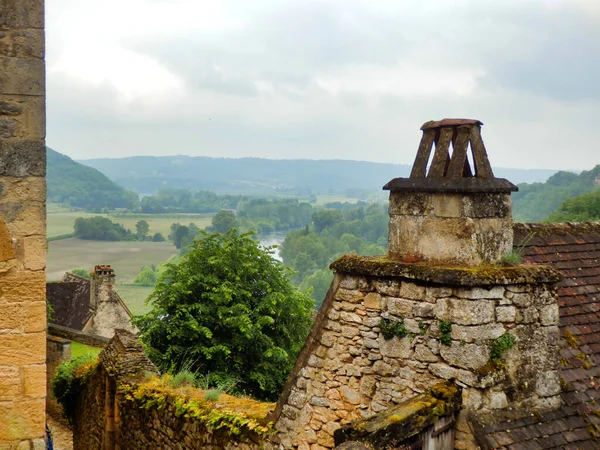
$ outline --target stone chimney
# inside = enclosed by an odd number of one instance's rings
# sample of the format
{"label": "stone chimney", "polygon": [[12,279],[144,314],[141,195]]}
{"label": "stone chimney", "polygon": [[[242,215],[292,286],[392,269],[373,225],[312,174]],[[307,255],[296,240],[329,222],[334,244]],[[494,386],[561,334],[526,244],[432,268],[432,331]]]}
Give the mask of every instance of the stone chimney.
{"label": "stone chimney", "polygon": [[[395,178],[385,185],[384,189],[390,191],[389,254],[391,258],[409,262],[428,261],[454,265],[468,265],[493,264],[499,262],[504,255],[512,250],[513,240],[510,192],[519,190],[516,186],[505,179],[495,178],[480,134],[482,122],[468,119],[445,119],[425,123],[421,128],[423,134],[411,174],[409,178]],[[469,146],[472,157],[472,167],[468,157]]]}
{"label": "stone chimney", "polygon": [[97,309],[99,303],[104,302],[114,302],[115,298],[113,294],[116,275],[110,265],[96,265],[91,275],[92,280],[91,285],[90,309],[95,310]]}

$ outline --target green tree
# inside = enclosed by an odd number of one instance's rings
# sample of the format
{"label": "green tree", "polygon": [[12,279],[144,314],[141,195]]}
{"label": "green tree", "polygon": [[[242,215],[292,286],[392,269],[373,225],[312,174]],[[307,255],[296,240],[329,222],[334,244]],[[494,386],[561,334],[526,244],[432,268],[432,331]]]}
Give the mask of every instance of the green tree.
{"label": "green tree", "polygon": [[89,270],[84,269],[80,268],[78,268],[70,271],[71,274],[77,275],[84,278],[90,279],[91,277]]}
{"label": "green tree", "polygon": [[156,273],[151,267],[143,266],[140,272],[133,281],[133,284],[136,284],[144,286],[155,286],[157,281],[157,277]]}
{"label": "green tree", "polygon": [[138,240],[139,240],[143,241],[148,234],[149,232],[149,225],[145,220],[141,220],[136,223],[136,233]]}
{"label": "green tree", "polygon": [[272,257],[272,249],[263,249],[252,237],[252,233],[240,234],[235,228],[224,234],[210,234],[202,231],[191,247],[191,251],[181,257],[177,264],[168,264],[149,300],[153,306],[149,314],[133,319],[152,360],[163,369],[177,370],[183,367],[217,376],[237,378],[239,389],[259,398],[273,400],[278,397],[310,328],[313,301],[289,282],[287,269]]}
{"label": "green tree", "polygon": [[164,236],[159,232],[157,232],[153,235],[152,240],[154,242],[164,242],[165,240]]}
{"label": "green tree", "polygon": [[213,231],[220,233],[225,233],[236,226],[236,217],[234,212],[226,210],[220,210],[212,219],[211,226]]}

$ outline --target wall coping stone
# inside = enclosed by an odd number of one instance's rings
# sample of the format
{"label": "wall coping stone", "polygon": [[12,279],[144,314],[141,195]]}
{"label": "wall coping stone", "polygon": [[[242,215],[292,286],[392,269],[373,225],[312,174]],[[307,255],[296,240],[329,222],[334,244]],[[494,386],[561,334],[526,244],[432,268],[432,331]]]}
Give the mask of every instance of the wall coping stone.
{"label": "wall coping stone", "polygon": [[48,335],[56,336],[88,345],[98,347],[103,347],[107,345],[110,339],[105,337],[88,333],[51,323],[48,323]]}
{"label": "wall coping stone", "polygon": [[505,266],[486,265],[471,267],[438,266],[431,263],[417,263],[397,261],[383,256],[373,257],[360,257],[352,255],[344,255],[332,263],[329,267],[334,271],[348,274],[390,278],[402,278],[443,285],[470,286],[488,286],[522,284],[555,283],[562,279],[562,275],[557,271],[547,266],[531,265]]}
{"label": "wall coping stone", "polygon": [[335,446],[339,445],[346,441],[356,441],[368,443],[374,448],[394,448],[403,441],[419,433],[442,417],[450,416],[460,410],[462,402],[462,389],[451,382],[443,382],[437,384],[425,393],[416,396],[394,407],[385,410],[369,419],[354,421],[334,432]]}

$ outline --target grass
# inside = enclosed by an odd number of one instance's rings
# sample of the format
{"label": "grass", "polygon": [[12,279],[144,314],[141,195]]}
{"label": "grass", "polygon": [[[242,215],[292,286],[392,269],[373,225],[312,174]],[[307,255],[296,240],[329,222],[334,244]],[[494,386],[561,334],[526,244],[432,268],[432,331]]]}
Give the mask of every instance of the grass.
{"label": "grass", "polygon": [[144,265],[149,266],[163,262],[176,253],[176,249],[171,242],[107,242],[82,240],[74,238],[48,242],[47,269],[47,279],[56,281],[61,279],[65,272],[77,268],[91,270],[95,264],[110,264],[115,271],[117,277],[115,282],[124,284],[131,283]]}
{"label": "grass", "polygon": [[138,286],[130,284],[126,285],[116,285],[116,291],[123,300],[133,315],[139,315],[144,314],[150,311],[152,305],[146,305],[145,302],[146,298],[151,294],[154,288],[150,287]]}
{"label": "grass", "polygon": [[82,211],[73,211],[68,208],[52,203],[47,205],[47,236],[50,238],[67,234],[72,233],[74,221],[79,217],[88,218],[90,217],[101,216],[107,217],[113,221],[121,224],[125,227],[135,232],[135,224],[142,219],[149,223],[150,229],[149,233],[152,235],[158,232],[162,233],[166,238],[170,232],[170,227],[172,223],[178,222],[185,226],[191,222],[195,223],[199,228],[203,228],[211,224],[213,213],[203,214],[157,214],[153,215],[120,213],[102,214],[91,213]]}
{"label": "grass", "polygon": [[75,341],[71,341],[71,359],[81,356],[86,355],[92,354],[90,355],[95,355],[99,354],[102,349],[100,348],[88,346]]}

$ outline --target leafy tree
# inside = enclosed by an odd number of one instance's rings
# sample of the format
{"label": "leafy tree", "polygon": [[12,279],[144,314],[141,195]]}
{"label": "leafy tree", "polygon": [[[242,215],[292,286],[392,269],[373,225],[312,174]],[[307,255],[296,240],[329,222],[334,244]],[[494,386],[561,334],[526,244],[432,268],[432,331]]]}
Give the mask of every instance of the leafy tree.
{"label": "leafy tree", "polygon": [[159,232],[158,232],[153,235],[152,240],[154,242],[163,242],[165,241],[165,237]]}
{"label": "leafy tree", "polygon": [[141,220],[136,223],[137,239],[143,241],[148,234],[149,230],[149,225],[145,220]]}
{"label": "leafy tree", "polygon": [[84,218],[80,217],[75,220],[74,225],[74,232],[76,236],[82,239],[108,241],[112,241],[129,240],[133,238],[130,230],[126,229],[120,224],[112,222],[110,219],[100,216],[94,216],[96,217]]}
{"label": "leafy tree", "polygon": [[200,236],[177,264],[168,263],[150,299],[152,310],[146,315],[133,319],[151,358],[160,368],[176,370],[183,368],[238,379],[240,390],[259,398],[272,400],[276,399],[293,365],[310,327],[313,301],[289,282],[287,269],[272,257],[272,249],[263,249],[252,237],[252,233],[241,234],[234,228],[224,234],[200,232]]}
{"label": "leafy tree", "polygon": [[236,220],[235,213],[231,211],[225,210],[220,210],[212,219],[211,225],[213,231],[220,233],[225,233],[236,226]]}
{"label": "leafy tree", "polygon": [[157,277],[156,273],[151,267],[143,266],[140,272],[133,281],[133,284],[136,284],[144,286],[155,286],[157,281]]}
{"label": "leafy tree", "polygon": [[600,220],[600,189],[593,190],[593,192],[565,200],[554,213],[550,215],[549,220],[557,222],[573,221],[577,222],[592,221],[596,221]]}
{"label": "leafy tree", "polygon": [[78,268],[70,271],[71,274],[77,275],[84,278],[90,279],[91,277],[90,273],[88,270],[80,268]]}

